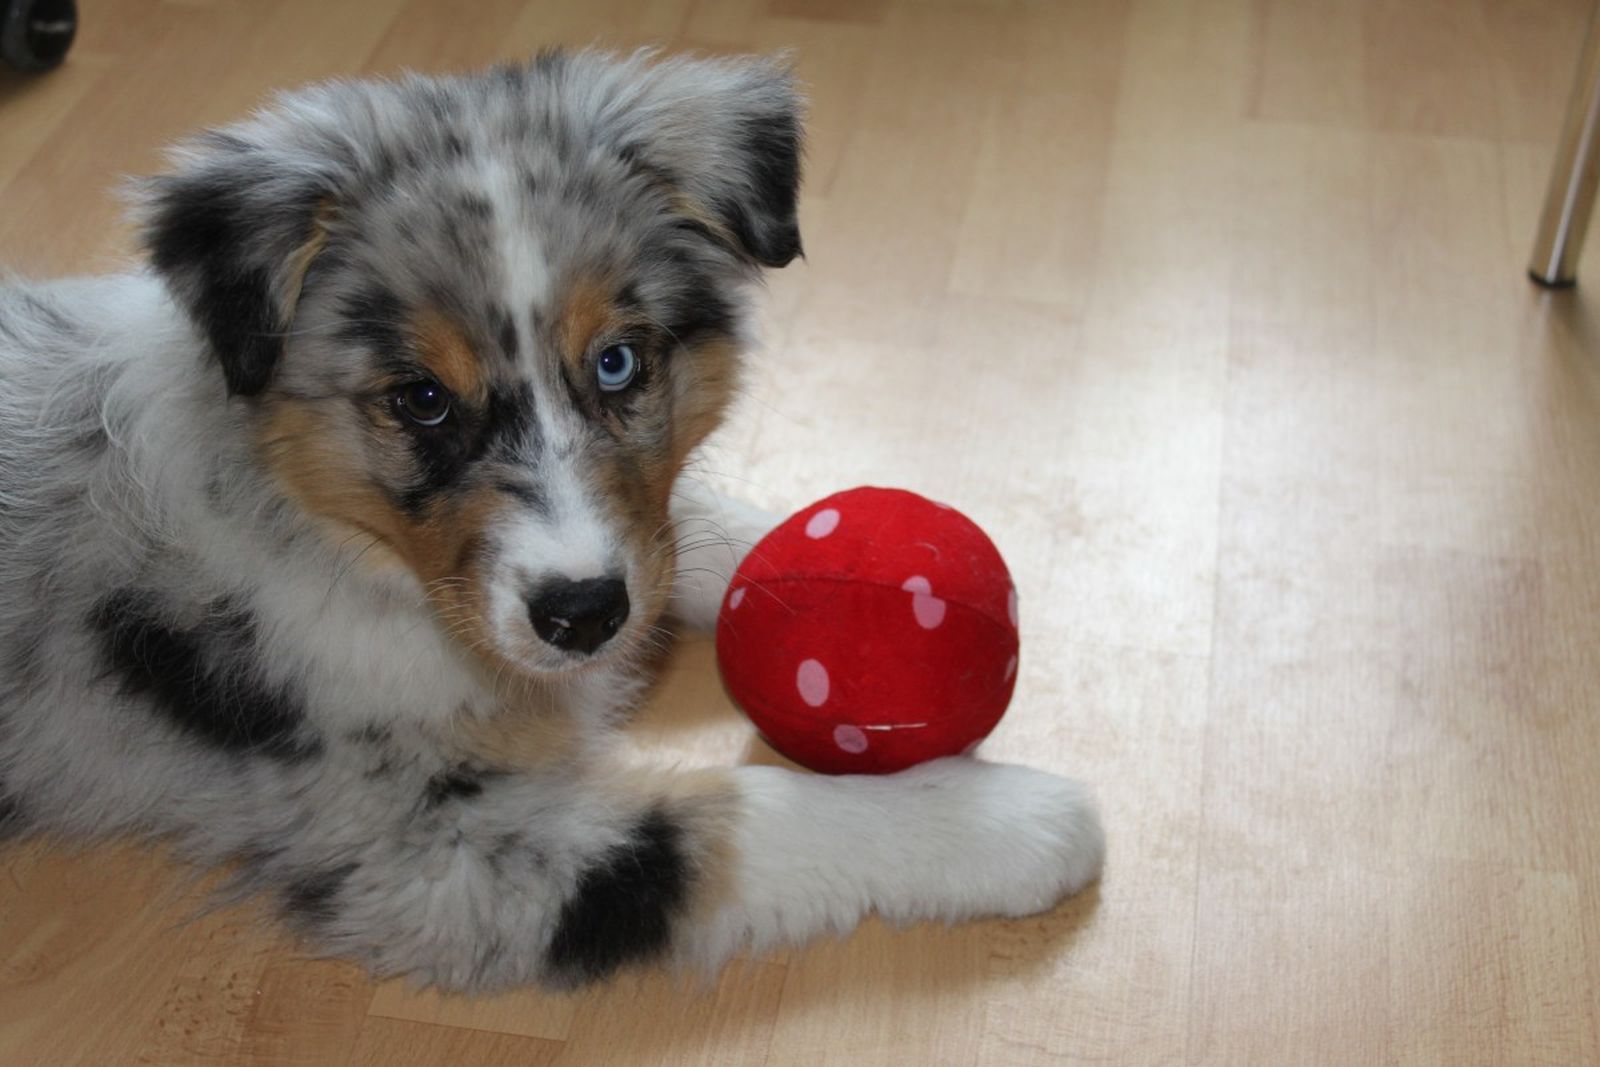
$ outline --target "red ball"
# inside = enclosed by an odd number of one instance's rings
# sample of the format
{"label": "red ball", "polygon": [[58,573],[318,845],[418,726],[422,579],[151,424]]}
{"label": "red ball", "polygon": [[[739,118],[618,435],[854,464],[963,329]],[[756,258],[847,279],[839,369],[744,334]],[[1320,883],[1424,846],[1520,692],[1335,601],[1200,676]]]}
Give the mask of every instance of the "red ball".
{"label": "red ball", "polygon": [[825,773],[889,773],[935,757],[967,752],[992,731],[1011,699],[1018,666],[1017,596],[1007,569],[992,541],[962,513],[907,491],[866,487],[841,492],[802,510],[780,525],[750,551],[729,585],[716,627],[718,660],[725,686],[772,746],[796,762]]}

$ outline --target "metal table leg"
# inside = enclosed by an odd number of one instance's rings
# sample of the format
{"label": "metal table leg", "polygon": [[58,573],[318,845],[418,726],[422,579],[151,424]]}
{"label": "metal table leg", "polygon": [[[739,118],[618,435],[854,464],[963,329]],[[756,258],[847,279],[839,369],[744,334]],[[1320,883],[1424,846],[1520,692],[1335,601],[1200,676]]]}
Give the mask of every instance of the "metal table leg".
{"label": "metal table leg", "polygon": [[1569,287],[1576,282],[1576,269],[1600,176],[1600,158],[1595,151],[1600,134],[1600,5],[1591,17],[1553,168],[1529,269],[1533,281],[1548,287]]}

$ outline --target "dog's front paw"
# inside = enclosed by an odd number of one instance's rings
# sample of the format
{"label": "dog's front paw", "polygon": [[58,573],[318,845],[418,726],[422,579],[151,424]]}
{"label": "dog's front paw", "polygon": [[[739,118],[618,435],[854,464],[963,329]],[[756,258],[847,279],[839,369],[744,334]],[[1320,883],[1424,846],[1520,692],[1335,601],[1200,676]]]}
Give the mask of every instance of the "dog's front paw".
{"label": "dog's front paw", "polygon": [[742,766],[733,773],[738,801],[731,842],[734,865],[723,905],[689,951],[695,958],[719,962],[741,945],[796,943],[823,931],[845,932],[870,911],[893,923],[1035,914],[1083,888],[1098,876],[1105,851],[1096,809],[1081,785],[1043,772],[957,757],[936,760],[893,775],[812,776],[764,766]]}
{"label": "dog's front paw", "polygon": [[1004,894],[1003,915],[1026,915],[1049,909],[1065,897],[1078,893],[1100,877],[1105,855],[1104,832],[1096,806],[1085,787],[1075,781],[1023,767],[997,766],[993,785],[995,802],[1001,806],[996,817],[1006,822],[999,862],[1014,869],[1015,879]]}
{"label": "dog's front paw", "polygon": [[1039,913],[1085,888],[1101,874],[1105,851],[1104,835],[1098,812],[1087,790],[1077,782],[1025,767],[986,763],[959,757],[923,765],[901,776],[931,794],[940,795],[946,841],[955,848],[961,901],[972,914],[996,914],[1013,917]]}

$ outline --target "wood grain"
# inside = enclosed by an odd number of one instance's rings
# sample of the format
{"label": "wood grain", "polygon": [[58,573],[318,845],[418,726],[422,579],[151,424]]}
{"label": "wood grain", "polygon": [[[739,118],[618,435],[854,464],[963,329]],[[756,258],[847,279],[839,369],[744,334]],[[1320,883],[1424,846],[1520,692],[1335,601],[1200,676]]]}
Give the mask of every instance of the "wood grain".
{"label": "wood grain", "polygon": [[[1532,291],[1521,271],[1587,6],[1577,0],[869,0],[488,0],[470,8],[434,0],[107,0],[84,8],[83,36],[65,68],[43,78],[0,77],[0,262],[35,273],[100,269],[131,251],[112,188],[185,130],[242,113],[274,89],[330,74],[460,69],[557,43],[661,44],[718,51],[792,49],[810,94],[811,148],[801,214],[809,259],[772,279],[745,402],[700,466],[761,504],[786,509],[851,483],[905,484],[962,507],[994,533],[1022,589],[1026,650],[1015,705],[985,751],[1088,779],[1099,789],[1111,834],[1111,864],[1099,889],[1035,921],[895,931],[871,922],[852,938],[742,963],[707,987],[647,974],[564,998],[525,993],[472,1002],[374,984],[352,966],[304,959],[248,909],[200,914],[186,876],[159,856],[108,846],[71,854],[28,845],[0,853],[0,1064],[982,1064],[1587,1063],[1600,1052],[1600,533],[1600,240],[1591,244],[1575,293]],[[724,700],[707,641],[681,647],[631,736],[638,758],[693,763],[776,760]]]}

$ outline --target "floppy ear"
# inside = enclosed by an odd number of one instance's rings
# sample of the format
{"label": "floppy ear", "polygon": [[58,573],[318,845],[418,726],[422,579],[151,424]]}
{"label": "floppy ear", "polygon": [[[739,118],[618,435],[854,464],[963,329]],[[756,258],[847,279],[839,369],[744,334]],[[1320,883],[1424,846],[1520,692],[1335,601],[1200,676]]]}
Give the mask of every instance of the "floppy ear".
{"label": "floppy ear", "polygon": [[136,194],[142,202],[143,239],[154,266],[174,296],[201,329],[221,365],[230,394],[251,396],[264,390],[283,347],[282,335],[291,320],[304,275],[324,238],[321,210],[333,201],[334,181],[329,167],[250,137],[254,129],[245,125],[230,131],[208,133],[174,152],[175,170],[148,182]]}
{"label": "floppy ear", "polygon": [[746,57],[718,59],[672,58],[645,67],[642,54],[621,65],[626,77],[638,80],[639,96],[623,93],[604,125],[618,134],[623,155],[656,169],[723,230],[744,257],[766,267],[782,267],[802,253],[796,210],[800,178],[802,101],[786,59]]}

